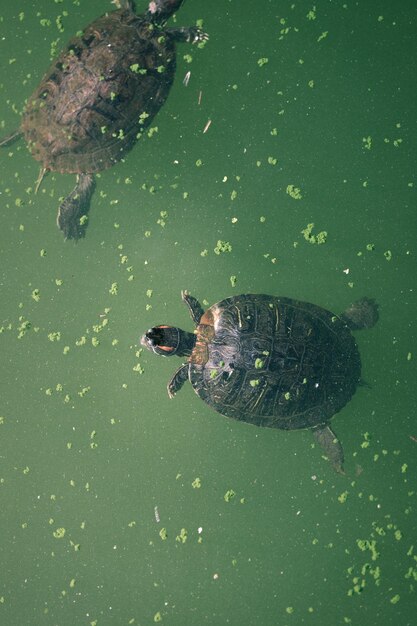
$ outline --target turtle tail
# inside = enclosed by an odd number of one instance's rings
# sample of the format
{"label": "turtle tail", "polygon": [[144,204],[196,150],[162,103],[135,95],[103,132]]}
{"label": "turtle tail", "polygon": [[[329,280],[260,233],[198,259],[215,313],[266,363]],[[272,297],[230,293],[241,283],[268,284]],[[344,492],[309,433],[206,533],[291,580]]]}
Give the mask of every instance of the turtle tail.
{"label": "turtle tail", "polygon": [[350,305],[350,307],[343,312],[340,317],[348,326],[351,330],[355,330],[371,328],[377,323],[379,316],[377,303],[372,299],[365,297]]}
{"label": "turtle tail", "polygon": [[321,446],[329,461],[334,470],[338,473],[343,474],[345,473],[343,468],[344,458],[343,449],[337,437],[328,424],[315,427],[312,432],[315,439]]}
{"label": "turtle tail", "polygon": [[76,185],[69,195],[64,199],[59,208],[57,218],[57,225],[63,232],[66,239],[78,239],[85,236],[85,231],[88,219],[87,215],[89,208],[91,197],[94,191],[95,184],[93,174],[78,174]]}

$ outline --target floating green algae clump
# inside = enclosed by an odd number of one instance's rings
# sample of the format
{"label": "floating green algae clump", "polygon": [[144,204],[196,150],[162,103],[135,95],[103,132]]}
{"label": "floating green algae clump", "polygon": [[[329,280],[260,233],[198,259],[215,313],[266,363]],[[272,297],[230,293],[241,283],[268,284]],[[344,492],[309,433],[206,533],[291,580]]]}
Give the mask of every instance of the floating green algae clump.
{"label": "floating green algae clump", "polygon": [[318,245],[326,243],[327,239],[327,231],[322,231],[316,234],[311,234],[314,227],[314,223],[309,223],[305,229],[301,230],[305,240],[309,241],[312,244],[318,244]]}
{"label": "floating green algae clump", "polygon": [[159,535],[162,540],[166,540],[168,536],[167,533],[166,528],[161,528],[160,532],[159,530]]}
{"label": "floating green algae clump", "polygon": [[379,552],[376,549],[376,541],[374,540],[365,540],[357,539],[356,543],[361,551],[369,550],[371,553],[371,559],[375,561],[379,556]]}
{"label": "floating green algae clump", "polygon": [[215,254],[219,255],[222,253],[226,252],[230,252],[232,251],[232,247],[230,243],[226,241],[218,240],[215,248],[214,249]]}
{"label": "floating green algae clump", "polygon": [[300,189],[291,184],[289,185],[288,185],[286,189],[286,193],[292,197],[294,199],[299,200],[303,197]]}
{"label": "floating green algae clump", "polygon": [[258,66],[261,67],[268,63],[269,61],[269,59],[265,57],[261,58],[259,58],[257,62]]}
{"label": "floating green algae clump", "polygon": [[188,535],[188,531],[184,528],[182,528],[179,535],[176,536],[176,541],[184,544],[187,540]]}
{"label": "floating green algae clump", "polygon": [[347,499],[348,495],[348,491],[346,490],[338,496],[338,501],[341,503],[345,503]]}
{"label": "floating green algae clump", "polygon": [[230,502],[236,495],[235,491],[231,489],[224,494],[224,499],[226,502]]}

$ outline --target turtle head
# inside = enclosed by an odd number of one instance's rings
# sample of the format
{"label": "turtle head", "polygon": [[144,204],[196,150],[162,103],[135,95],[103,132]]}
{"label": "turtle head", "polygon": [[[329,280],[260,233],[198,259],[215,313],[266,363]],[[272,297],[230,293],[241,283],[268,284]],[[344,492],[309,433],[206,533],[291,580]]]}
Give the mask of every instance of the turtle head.
{"label": "turtle head", "polygon": [[141,344],[151,351],[158,355],[167,356],[175,355],[180,356],[189,356],[194,348],[196,338],[194,334],[184,331],[179,328],[165,325],[160,325],[150,329],[141,337]]}
{"label": "turtle head", "polygon": [[148,15],[152,21],[158,24],[163,24],[180,8],[184,1],[185,0],[153,0],[149,2],[148,11]]}

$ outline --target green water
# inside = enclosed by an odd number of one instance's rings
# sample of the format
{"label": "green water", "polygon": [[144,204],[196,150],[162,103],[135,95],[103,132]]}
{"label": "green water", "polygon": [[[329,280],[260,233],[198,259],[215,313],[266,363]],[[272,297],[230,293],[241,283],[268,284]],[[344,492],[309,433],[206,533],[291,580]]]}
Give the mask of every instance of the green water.
{"label": "green water", "polygon": [[[54,222],[59,198],[73,188],[73,177],[49,173],[34,196],[38,167],[21,142],[1,150],[0,370],[0,624],[7,626],[88,626],[165,624],[172,626],[339,626],[411,626],[416,623],[417,554],[416,483],[417,428],[415,410],[416,351],[416,107],[415,2],[287,1],[189,0],[177,15],[177,24],[189,25],[202,18],[211,40],[204,50],[180,45],[176,80],[168,100],[153,124],[159,132],[141,141],[126,159],[98,178],[86,238],[77,244],[63,239]],[[335,475],[308,432],[269,431],[228,420],[208,408],[187,384],[174,400],[169,400],[165,385],[180,362],[140,352],[139,336],[154,323],[170,323],[193,329],[179,293],[183,288],[210,304],[235,293],[259,292],[294,297],[340,312],[352,301],[366,295],[380,303],[380,320],[375,328],[357,334],[366,384],[332,422],[345,450],[347,476]],[[70,36],[112,6],[107,0],[3,2],[0,11],[0,124],[5,135],[19,125],[18,113],[49,64],[52,42],[58,51]],[[327,231],[325,244],[311,243],[300,232],[314,222],[313,234]],[[218,240],[231,243],[232,251],[214,254]],[[188,88],[182,84],[187,70],[192,70]],[[191,65],[182,57],[192,53]]]}

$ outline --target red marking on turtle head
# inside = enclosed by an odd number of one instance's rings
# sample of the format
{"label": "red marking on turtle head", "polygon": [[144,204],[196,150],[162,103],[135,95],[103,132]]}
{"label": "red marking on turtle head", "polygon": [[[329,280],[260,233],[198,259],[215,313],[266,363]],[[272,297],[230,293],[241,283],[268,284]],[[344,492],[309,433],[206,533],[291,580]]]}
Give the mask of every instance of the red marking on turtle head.
{"label": "red marking on turtle head", "polygon": [[157,348],[167,352],[171,352],[175,349],[173,347],[158,345]]}

